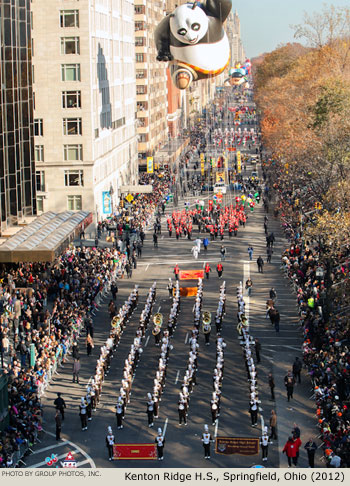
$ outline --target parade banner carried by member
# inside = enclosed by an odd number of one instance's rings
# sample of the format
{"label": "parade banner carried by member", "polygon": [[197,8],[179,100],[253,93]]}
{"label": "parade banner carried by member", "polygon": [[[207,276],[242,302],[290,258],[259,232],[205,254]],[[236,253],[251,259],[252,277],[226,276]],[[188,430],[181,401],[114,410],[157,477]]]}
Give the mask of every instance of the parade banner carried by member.
{"label": "parade banner carried by member", "polygon": [[[180,296],[185,297],[189,297],[196,296],[198,288],[196,287],[183,287],[179,289],[180,291]],[[175,288],[174,290],[174,296],[175,294]]]}
{"label": "parade banner carried by member", "polygon": [[217,437],[215,450],[217,454],[230,455],[234,454],[245,455],[255,455],[259,453],[259,439],[257,438],[224,437]]}
{"label": "parade banner carried by member", "polygon": [[156,460],[157,458],[156,445],[153,443],[146,443],[142,444],[113,444],[113,460]]}
{"label": "parade banner carried by member", "polygon": [[204,278],[204,270],[189,270],[187,271],[180,271],[179,275],[179,279],[182,280],[196,280],[199,278]]}

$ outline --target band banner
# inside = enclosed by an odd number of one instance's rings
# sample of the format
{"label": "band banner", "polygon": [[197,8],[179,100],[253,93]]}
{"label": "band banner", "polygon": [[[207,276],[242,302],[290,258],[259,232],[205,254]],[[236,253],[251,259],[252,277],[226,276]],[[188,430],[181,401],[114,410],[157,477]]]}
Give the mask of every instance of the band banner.
{"label": "band banner", "polygon": [[237,172],[240,173],[241,173],[241,152],[239,151],[237,151]]}
{"label": "band banner", "polygon": [[147,173],[149,173],[153,174],[154,170],[153,157],[147,157]]}
{"label": "band banner", "polygon": [[243,455],[255,455],[259,453],[259,439],[249,438],[225,437],[217,437],[216,440],[215,451],[217,454],[228,455],[236,454]]}
{"label": "band banner", "polygon": [[179,279],[182,280],[196,280],[200,278],[204,278],[204,270],[190,270],[188,271],[180,271],[179,274]]}
{"label": "band banner", "polygon": [[146,443],[142,444],[113,444],[113,460],[156,460],[157,458],[156,445],[152,443]]}
{"label": "band banner", "polygon": [[[180,290],[180,296],[185,297],[189,297],[196,296],[198,288],[196,287],[182,287],[178,290]],[[175,288],[174,290],[174,296],[175,294]]]}

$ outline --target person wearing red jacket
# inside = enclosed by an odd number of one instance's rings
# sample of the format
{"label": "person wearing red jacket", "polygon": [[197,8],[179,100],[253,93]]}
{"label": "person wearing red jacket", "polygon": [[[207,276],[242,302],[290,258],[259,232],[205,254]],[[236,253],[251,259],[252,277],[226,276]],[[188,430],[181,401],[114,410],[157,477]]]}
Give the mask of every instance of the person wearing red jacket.
{"label": "person wearing red jacket", "polygon": [[290,436],[283,449],[283,453],[286,453],[288,461],[288,467],[292,467],[292,461],[295,467],[297,464],[297,453],[300,446],[300,444],[298,448],[298,446],[292,437],[293,436]]}
{"label": "person wearing red jacket", "polygon": [[174,268],[175,279],[178,280],[179,280],[179,272],[180,272],[178,264],[176,264]]}
{"label": "person wearing red jacket", "polygon": [[209,279],[209,274],[211,271],[211,269],[209,263],[207,263],[206,262],[205,267],[204,271],[205,269],[206,278]]}
{"label": "person wearing red jacket", "polygon": [[217,265],[217,269],[218,277],[221,278],[222,276],[223,270],[223,266],[220,261]]}
{"label": "person wearing red jacket", "polygon": [[295,464],[296,466],[298,461],[299,455],[299,450],[302,444],[302,442],[300,438],[301,437],[297,437],[294,441],[295,446],[297,450],[296,453],[296,457]]}

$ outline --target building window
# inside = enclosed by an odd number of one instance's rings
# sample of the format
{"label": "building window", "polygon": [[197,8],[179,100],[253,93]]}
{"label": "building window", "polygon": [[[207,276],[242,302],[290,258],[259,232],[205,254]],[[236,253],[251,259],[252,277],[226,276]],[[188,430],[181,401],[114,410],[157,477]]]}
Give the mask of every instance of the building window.
{"label": "building window", "polygon": [[124,124],[125,126],[125,117],[124,117],[122,118],[121,118],[112,122],[112,129],[116,129],[122,127]]}
{"label": "building window", "polygon": [[135,31],[139,31],[146,30],[146,26],[145,22],[141,21],[135,21]]}
{"label": "building window", "polygon": [[60,26],[64,28],[75,27],[79,27],[79,11],[77,10],[61,10],[60,13]]}
{"label": "building window", "polygon": [[136,62],[144,62],[145,57],[143,53],[136,53]]}
{"label": "building window", "polygon": [[81,210],[82,208],[82,196],[78,195],[69,195],[71,196],[67,196],[67,204],[68,210]]}
{"label": "building window", "polygon": [[44,146],[42,145],[35,145],[35,151],[34,149],[35,158],[35,162],[44,162]]}
{"label": "building window", "polygon": [[79,91],[65,91],[63,92],[62,93],[62,107],[65,108],[81,108],[81,92]]}
{"label": "building window", "polygon": [[36,190],[38,191],[45,192],[45,172],[42,170],[37,170],[36,173]]}
{"label": "building window", "polygon": [[67,161],[82,161],[83,159],[83,146],[79,144],[74,144],[70,145],[64,145],[64,160]]}
{"label": "building window", "polygon": [[80,54],[80,42],[79,37],[65,37],[61,38],[61,54]]}
{"label": "building window", "polygon": [[37,207],[37,212],[40,213],[44,212],[44,196],[38,196],[36,197]]}
{"label": "building window", "polygon": [[136,86],[136,94],[139,95],[147,94],[147,86],[139,85],[141,86]]}
{"label": "building window", "polygon": [[141,5],[135,5],[135,14],[145,14],[145,6]]}
{"label": "building window", "polygon": [[43,136],[43,119],[34,119],[34,135],[37,136]]}
{"label": "building window", "polygon": [[65,179],[65,185],[66,187],[77,186],[83,186],[83,170],[66,170],[64,171]]}
{"label": "building window", "polygon": [[136,70],[136,79],[142,79],[146,78],[146,70]]}
{"label": "building window", "polygon": [[80,70],[80,64],[63,64],[62,66],[61,64],[61,69],[62,81],[81,81]]}
{"label": "building window", "polygon": [[32,65],[32,83],[35,83],[35,72],[34,65]]}
{"label": "building window", "polygon": [[136,37],[135,40],[135,46],[140,47],[145,46],[146,44],[146,39],[143,37]]}
{"label": "building window", "polygon": [[63,121],[63,135],[82,135],[82,119],[80,118],[64,118]]}

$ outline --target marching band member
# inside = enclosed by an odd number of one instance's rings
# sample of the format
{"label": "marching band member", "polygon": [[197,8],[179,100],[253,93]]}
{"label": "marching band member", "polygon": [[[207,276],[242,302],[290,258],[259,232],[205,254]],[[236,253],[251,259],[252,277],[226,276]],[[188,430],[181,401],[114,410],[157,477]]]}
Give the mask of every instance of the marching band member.
{"label": "marching band member", "polygon": [[155,437],[155,442],[157,446],[158,460],[163,460],[164,458],[163,453],[164,449],[165,439],[163,435],[162,434],[162,429],[160,428],[158,428],[158,434],[156,438]]}
{"label": "marching band member", "polygon": [[215,441],[211,439],[211,434],[210,436],[208,425],[204,425],[204,431],[202,435],[202,441],[204,449],[204,455],[205,459],[210,459],[210,442],[214,442]]}

